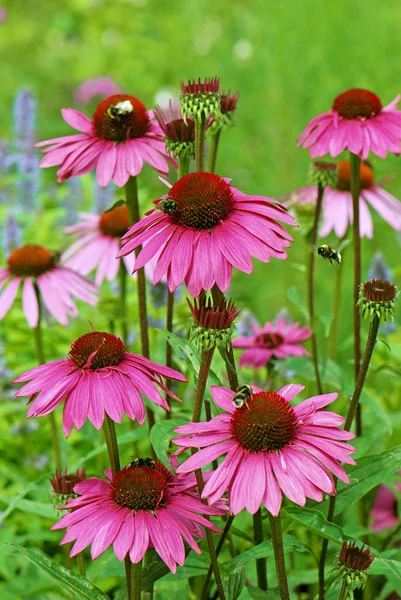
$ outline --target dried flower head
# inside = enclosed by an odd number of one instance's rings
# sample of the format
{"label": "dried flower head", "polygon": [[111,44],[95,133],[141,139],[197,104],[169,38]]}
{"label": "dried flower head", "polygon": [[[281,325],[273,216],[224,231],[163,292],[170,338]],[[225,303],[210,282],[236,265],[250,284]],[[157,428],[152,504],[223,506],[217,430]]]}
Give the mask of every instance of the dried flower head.
{"label": "dried flower head", "polygon": [[181,82],[181,93],[180,97],[181,105],[181,110],[185,123],[187,120],[187,116],[193,117],[197,121],[207,120],[208,116],[221,117],[221,111],[220,104],[222,95],[219,89],[220,80],[217,76],[213,78],[206,78],[203,82],[199,77],[198,82],[194,80],[187,83]]}
{"label": "dried flower head", "polygon": [[329,186],[335,188],[337,184],[338,173],[337,170],[337,164],[323,161],[316,161],[311,164],[308,176],[309,180],[312,185],[316,185],[320,184],[323,188]]}
{"label": "dried flower head", "polygon": [[371,320],[375,315],[379,318],[394,320],[395,307],[398,294],[397,287],[387,280],[378,279],[377,278],[360,285],[359,299],[358,302],[362,316]]}
{"label": "dried flower head", "polygon": [[68,469],[66,466],[64,473],[58,468],[50,481],[52,488],[50,492],[53,499],[54,506],[58,509],[64,505],[65,505],[68,500],[77,497],[77,495],[74,491],[74,487],[76,484],[86,480],[86,472],[85,468],[80,469],[76,469],[75,473],[68,473]]}
{"label": "dried flower head", "polygon": [[373,555],[370,551],[369,547],[362,546],[361,548],[357,547],[355,542],[343,542],[341,550],[339,554],[336,558],[334,564],[335,581],[344,580],[349,590],[357,588],[363,589],[370,571],[370,567],[374,559]]}
{"label": "dried flower head", "polygon": [[213,305],[211,298],[206,298],[206,294],[202,294],[199,298],[194,299],[193,304],[187,299],[188,304],[193,316],[191,320],[190,333],[190,341],[194,340],[200,350],[206,351],[215,346],[226,349],[235,326],[234,322],[240,311],[236,309],[232,301],[224,299],[216,306]]}

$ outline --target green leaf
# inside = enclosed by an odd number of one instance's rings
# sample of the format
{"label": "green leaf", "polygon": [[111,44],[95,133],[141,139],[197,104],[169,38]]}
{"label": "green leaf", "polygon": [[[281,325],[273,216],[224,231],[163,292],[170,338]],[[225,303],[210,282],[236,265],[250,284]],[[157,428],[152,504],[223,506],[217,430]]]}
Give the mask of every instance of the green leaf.
{"label": "green leaf", "polygon": [[305,304],[301,301],[297,288],[294,286],[287,289],[287,298],[296,306],[298,310],[300,310],[307,321],[309,321],[309,314]]}
{"label": "green leaf", "polygon": [[277,588],[271,589],[267,591],[264,591],[259,588],[252,587],[248,585],[246,589],[250,597],[254,600],[280,600],[280,593]]}
{"label": "green leaf", "polygon": [[[14,507],[24,512],[37,515],[43,517],[47,518],[54,519],[56,514],[53,504],[37,502],[29,500],[24,499],[20,499],[18,503]],[[4,496],[0,496],[0,503],[3,503],[9,506],[15,499]]]}
{"label": "green leaf", "polygon": [[[117,437],[118,445],[120,449],[124,445],[128,444],[129,442],[139,440],[144,438],[147,436],[147,432],[145,428],[142,427],[135,430],[130,431],[124,434]],[[86,464],[90,460],[96,456],[103,453],[107,453],[107,447],[105,443],[92,450],[87,454],[83,457],[79,458],[75,464],[71,466],[70,471],[73,471],[80,466]]]}
{"label": "green leaf", "polygon": [[229,600],[237,600],[241,592],[245,585],[246,581],[246,576],[245,571],[242,567],[238,567],[231,572],[229,577],[228,586],[228,596]]}
{"label": "green leaf", "polygon": [[351,539],[344,535],[343,530],[336,524],[328,522],[320,510],[292,506],[281,509],[281,515],[286,516],[295,521],[301,524],[318,535],[327,539],[341,544],[344,540]]}
{"label": "green leaf", "polygon": [[172,472],[172,469],[167,452],[169,448],[172,438],[177,436],[173,430],[177,427],[186,423],[186,421],[182,419],[175,419],[171,420],[160,421],[153,426],[150,433],[150,440],[153,447],[159,460]]}
{"label": "green leaf", "polygon": [[72,594],[77,598],[83,598],[89,600],[110,600],[109,596],[97,587],[92,584],[87,578],[65,568],[35,552],[16,545],[7,543],[6,545],[15,550],[23,554],[32,562],[48,574],[64,588],[67,587]]}
{"label": "green leaf", "polygon": [[380,557],[376,557],[372,564],[372,574],[376,574],[385,575],[394,574],[398,580],[401,580],[401,562]]}
{"label": "green leaf", "polygon": [[[259,558],[270,558],[274,556],[273,546],[271,541],[266,541],[246,551],[227,562],[226,565],[231,572],[238,568],[245,565],[250,562]],[[311,552],[311,550],[307,544],[299,540],[295,536],[289,535],[285,535],[283,538],[285,550],[288,551],[295,550],[299,552]]]}
{"label": "green leaf", "polygon": [[[353,467],[348,474],[350,479],[350,484],[340,483],[337,494],[334,514],[337,515],[348,509],[372,489],[383,482],[401,468],[401,444],[389,450],[377,455],[373,455],[365,457],[359,460],[357,467]],[[329,502],[327,500],[319,505],[319,509],[326,515]]]}

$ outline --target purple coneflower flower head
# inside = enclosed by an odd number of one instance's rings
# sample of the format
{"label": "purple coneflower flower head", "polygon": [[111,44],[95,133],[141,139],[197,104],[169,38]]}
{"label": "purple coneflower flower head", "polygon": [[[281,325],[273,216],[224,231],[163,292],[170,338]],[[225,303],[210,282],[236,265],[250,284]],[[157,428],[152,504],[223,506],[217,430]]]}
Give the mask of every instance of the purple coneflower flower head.
{"label": "purple coneflower flower head", "polygon": [[154,108],[154,116],[164,134],[164,140],[167,150],[174,158],[181,159],[187,159],[194,158],[195,154],[195,121],[191,118],[187,118],[185,122],[179,109],[173,111],[171,102],[170,102],[168,111],[164,111],[159,107]]}
{"label": "purple coneflower flower head", "polygon": [[[359,199],[360,219],[360,232],[362,237],[373,238],[373,222],[367,206],[373,208],[395,231],[401,231],[401,202],[375,183],[373,168],[367,163],[360,163],[360,195]],[[350,161],[344,160],[337,163],[337,184],[335,188],[329,186],[325,188],[322,207],[323,213],[323,222],[319,232],[320,237],[325,237],[332,231],[341,239],[353,221],[353,214],[351,188],[351,174]],[[297,211],[297,204],[302,206],[316,204],[317,191],[315,186],[308,186],[298,190],[292,194],[289,204],[294,206]]]}
{"label": "purple coneflower flower head", "polygon": [[75,473],[68,473],[68,469],[67,466],[63,472],[59,467],[50,479],[51,487],[51,492],[53,503],[56,508],[61,510],[61,506],[65,504],[69,499],[76,498],[77,494],[73,491],[75,485],[82,481],[86,480],[86,468],[76,469]]}
{"label": "purple coneflower flower head", "polygon": [[162,133],[159,125],[151,120],[153,116],[137,98],[128,95],[118,94],[105,99],[98,105],[92,120],[73,108],[62,109],[63,118],[71,126],[81,132],[75,135],[61,137],[38,143],[38,147],[49,146],[42,152],[46,155],[39,165],[44,168],[59,165],[58,173],[58,183],[71,177],[86,174],[96,167],[96,178],[101,187],[107,186],[112,179],[118,187],[124,186],[130,177],[140,174],[144,160],[158,171],[166,174],[168,170]]}
{"label": "purple coneflower flower head", "polygon": [[73,487],[79,497],[69,501],[65,508],[71,510],[52,529],[67,528],[62,544],[76,541],[69,556],[74,556],[92,544],[91,556],[94,560],[111,545],[117,558],[121,561],[128,555],[132,563],[138,563],[152,546],[172,572],[176,572],[177,564],[183,565],[185,560],[185,551],[184,540],[197,554],[202,553],[194,538],[205,538],[204,528],[217,532],[221,531],[202,515],[222,515],[224,511],[201,503],[198,495],[189,490],[194,485],[191,478],[185,486],[185,479],[177,477],[156,461],[153,466],[128,466],[112,477],[110,471],[106,471],[107,482],[94,477]]}
{"label": "purple coneflower flower head", "polygon": [[[356,588],[363,589],[366,583],[374,557],[369,548],[364,546],[358,547],[355,542],[346,542],[344,541],[340,552],[335,560],[333,569],[334,575],[334,582],[344,580],[348,592]],[[351,592],[350,598],[354,598]]]}
{"label": "purple coneflower flower head", "polygon": [[285,249],[293,239],[276,220],[295,226],[296,222],[283,206],[274,200],[261,196],[247,196],[229,184],[230,180],[211,173],[199,172],[184,176],[171,187],[168,194],[157,201],[157,209],[153,209],[147,216],[131,227],[122,239],[122,248],[118,256],[126,256],[142,244],[146,245],[136,259],[135,271],[159,253],[152,284],[157,283],[166,274],[170,291],[174,291],[184,280],[191,295],[196,298],[203,290],[209,291],[215,284],[225,293],[230,283],[233,267],[249,274],[253,271],[251,256],[268,263],[271,256],[281,259],[287,259]]}
{"label": "purple coneflower flower head", "polygon": [[74,98],[77,103],[84,105],[88,105],[95,97],[109,97],[121,93],[119,86],[109,77],[102,76],[100,77],[91,78],[84,81],[78,86],[74,92]]}
{"label": "purple coneflower flower head", "polygon": [[225,412],[204,423],[189,423],[174,430],[183,435],[172,440],[182,448],[201,448],[177,469],[177,473],[187,473],[204,466],[220,457],[224,457],[206,484],[201,496],[213,503],[228,491],[231,514],[239,514],[244,508],[253,515],[263,504],[275,517],[280,512],[282,493],[295,503],[304,507],[307,497],[320,503],[324,493],[335,495],[335,486],[330,471],[338,478],[348,484],[349,479],[340,463],[356,464],[349,456],[356,450],[346,442],[353,438],[355,434],[339,429],[345,418],[322,409],[337,398],[337,393],[324,394],[310,398],[293,407],[290,402],[305,386],[289,384],[276,393],[265,392],[253,386],[253,393],[239,409],[233,403],[234,392],[223,387],[212,386],[211,391],[214,402]]}
{"label": "purple coneflower flower head", "polygon": [[39,366],[19,376],[14,382],[28,382],[17,392],[16,397],[30,396],[27,417],[40,417],[53,411],[64,399],[63,422],[63,429],[67,438],[70,434],[74,425],[79,431],[87,418],[98,429],[102,428],[105,412],[114,422],[121,423],[123,412],[132,420],[137,420],[141,426],[145,419],[145,407],[141,394],[157,405],[169,410],[168,404],[160,393],[159,388],[177,401],[179,398],[165,387],[162,381],[162,377],[180,381],[186,381],[185,377],[173,369],[156,364],[143,357],[126,351],[126,347],[120,338],[105,332],[93,331],[78,338],[72,345],[67,359],[59,360]]}
{"label": "purple coneflower flower head", "polygon": [[[371,524],[371,529],[376,533],[389,528],[394,527],[399,524],[398,507],[398,501],[396,496],[390,488],[384,485],[380,485],[377,492],[370,514],[373,520]],[[396,483],[397,492],[401,492],[401,483]]]}
{"label": "purple coneflower flower head", "polygon": [[347,91],[336,97],[330,110],[312,119],[302,134],[299,140],[299,145],[310,149],[310,156],[314,158],[329,154],[335,158],[346,149],[364,160],[368,157],[370,151],[382,158],[386,157],[387,151],[397,154],[401,154],[401,112],[396,108],[400,98],[400,94],[388,105],[383,108],[380,98],[368,90],[354,88]]}
{"label": "purple coneflower flower head", "polygon": [[262,327],[253,324],[253,336],[237,338],[233,340],[233,347],[246,349],[240,358],[239,365],[258,369],[267,365],[272,358],[278,358],[282,359],[291,356],[306,356],[310,353],[300,344],[311,337],[311,332],[309,327],[299,327],[299,323],[294,323],[288,324],[285,318],[281,317],[274,323],[268,322]]}
{"label": "purple coneflower flower head", "polygon": [[236,110],[237,104],[239,97],[239,92],[237,91],[232,94],[230,90],[227,92],[223,92],[220,99],[220,107],[221,117],[217,119],[214,119],[210,125],[210,129],[212,132],[216,132],[222,129],[234,125],[234,114]]}
{"label": "purple coneflower flower head", "polygon": [[62,325],[68,325],[68,315],[75,317],[79,315],[73,299],[75,297],[91,305],[95,305],[97,301],[97,288],[89,281],[74,271],[58,263],[59,254],[39,245],[33,244],[26,244],[12,251],[7,260],[8,266],[0,270],[0,287],[6,286],[0,296],[0,320],[4,317],[11,307],[15,299],[20,286],[22,283],[22,302],[25,315],[30,328],[37,328],[39,317],[39,306],[35,286],[36,285],[45,306],[49,313]]}
{"label": "purple coneflower flower head", "polygon": [[181,80],[181,93],[180,97],[181,107],[181,111],[185,122],[188,116],[192,117],[197,121],[205,120],[209,117],[221,117],[220,106],[221,99],[220,80],[217,76],[213,78],[205,78],[202,82],[199,77],[198,82],[191,80],[186,84]]}

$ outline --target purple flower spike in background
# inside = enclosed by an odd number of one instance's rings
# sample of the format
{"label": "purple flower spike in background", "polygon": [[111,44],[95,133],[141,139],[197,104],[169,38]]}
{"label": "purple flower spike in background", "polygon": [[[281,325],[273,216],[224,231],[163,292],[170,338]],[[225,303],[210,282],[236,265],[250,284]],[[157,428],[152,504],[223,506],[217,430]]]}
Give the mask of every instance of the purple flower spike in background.
{"label": "purple flower spike in background", "polygon": [[299,344],[310,338],[311,334],[309,327],[299,327],[298,323],[287,324],[285,318],[279,318],[276,324],[268,322],[262,327],[253,324],[253,335],[237,338],[233,340],[233,348],[246,348],[239,361],[239,365],[258,369],[267,365],[272,358],[286,358],[290,356],[305,356],[310,355],[308,351]]}
{"label": "purple flower spike in background", "polygon": [[21,90],[16,96],[14,104],[14,140],[15,152],[13,159],[19,176],[16,183],[18,202],[27,209],[31,209],[35,206],[40,188],[40,178],[39,159],[34,149],[37,109],[36,98],[27,90]]}
{"label": "purple flower spike in background", "polygon": [[98,105],[92,120],[77,110],[70,108],[62,109],[63,118],[72,127],[78,130],[78,134],[56,138],[38,143],[37,147],[48,146],[42,151],[45,155],[40,164],[41,167],[50,167],[58,165],[58,183],[71,177],[82,175],[96,168],[96,177],[100,186],[105,187],[113,180],[117,186],[123,187],[131,176],[137,176],[142,169],[144,161],[160,172],[168,174],[168,166],[162,132],[158,124],[151,120],[153,116],[137,98],[128,95],[118,94],[105,99]]}
{"label": "purple flower spike in background", "polygon": [[126,347],[120,338],[105,332],[94,331],[78,338],[72,345],[67,359],[54,361],[35,368],[19,376],[14,382],[29,382],[17,392],[16,397],[29,396],[31,404],[27,414],[27,418],[43,416],[51,412],[65,399],[63,414],[63,429],[67,438],[70,434],[74,425],[79,430],[88,418],[97,430],[102,427],[105,413],[115,422],[121,423],[123,412],[132,420],[137,420],[141,426],[145,419],[145,407],[141,394],[157,405],[169,411],[169,406],[158,390],[159,388],[177,401],[180,399],[163,385],[162,377],[180,381],[186,381],[185,377],[173,369],[156,364],[143,357],[126,351]]}
{"label": "purple flower spike in background", "polygon": [[37,328],[39,319],[39,305],[35,286],[36,284],[46,308],[53,317],[62,325],[68,325],[68,315],[75,317],[79,314],[73,301],[74,297],[92,305],[97,303],[97,288],[89,281],[74,271],[58,264],[59,254],[44,247],[34,244],[26,244],[14,250],[8,257],[8,266],[0,270],[0,287],[8,286],[0,294],[0,320],[4,317],[11,307],[15,299],[20,286],[22,283],[22,302],[25,315],[30,327]]}
{"label": "purple flower spike in background", "polygon": [[354,438],[354,434],[339,428],[345,420],[341,415],[322,409],[339,397],[337,393],[324,394],[307,399],[296,406],[290,406],[291,400],[305,388],[301,385],[289,384],[276,393],[263,391],[253,386],[253,393],[241,407],[237,408],[233,402],[234,391],[213,385],[211,391],[214,402],[225,412],[204,423],[189,423],[174,430],[182,436],[172,440],[182,448],[201,448],[177,469],[177,473],[189,473],[212,462],[220,457],[224,457],[206,484],[201,496],[213,504],[228,490],[231,515],[235,515],[245,509],[252,514],[256,513],[262,504],[276,517],[279,513],[282,501],[282,493],[295,503],[304,507],[307,497],[321,503],[324,493],[335,495],[335,485],[330,471],[338,478],[348,484],[349,479],[340,463],[356,464],[349,456],[356,450],[346,442]]}
{"label": "purple flower spike in background", "polygon": [[367,159],[370,150],[379,157],[385,158],[388,151],[398,155],[401,151],[401,112],[396,108],[400,99],[400,94],[388,105],[383,108],[380,98],[368,90],[354,88],[347,91],[336,97],[330,110],[312,119],[300,137],[299,146],[310,149],[310,156],[314,158],[329,154],[335,158],[346,149],[358,156],[363,160]]}
{"label": "purple flower spike in background", "polygon": [[127,466],[112,478],[110,470],[105,471],[107,481],[93,478],[75,485],[74,492],[80,496],[69,501],[64,508],[71,510],[52,529],[66,528],[67,532],[61,542],[63,544],[75,541],[70,556],[75,556],[91,544],[91,559],[95,559],[113,544],[113,549],[117,558],[121,561],[128,555],[131,562],[135,564],[141,561],[149,547],[153,547],[170,570],[175,573],[178,565],[184,565],[186,555],[184,541],[197,553],[202,553],[194,537],[205,538],[204,528],[217,532],[222,532],[203,515],[223,515],[225,511],[201,503],[198,493],[189,491],[194,485],[194,477],[178,478],[157,461],[151,466]]}

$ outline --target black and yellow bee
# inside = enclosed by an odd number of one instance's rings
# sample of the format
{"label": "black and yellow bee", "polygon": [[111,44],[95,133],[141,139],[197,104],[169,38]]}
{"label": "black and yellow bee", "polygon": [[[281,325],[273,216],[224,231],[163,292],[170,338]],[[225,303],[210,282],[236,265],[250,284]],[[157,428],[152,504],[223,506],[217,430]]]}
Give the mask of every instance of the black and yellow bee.
{"label": "black and yellow bee", "polygon": [[253,393],[251,388],[250,386],[245,384],[237,388],[232,400],[236,408],[241,408],[244,404],[244,402],[247,406],[247,401]]}
{"label": "black and yellow bee", "polygon": [[156,466],[156,465],[154,460],[150,458],[134,458],[126,467],[126,468],[133,467],[149,467],[155,470]]}
{"label": "black and yellow bee", "polygon": [[130,101],[122,101],[117,104],[112,106],[107,109],[107,115],[112,119],[118,119],[128,113],[131,113],[133,109],[132,105]]}
{"label": "black and yellow bee", "polygon": [[341,263],[341,254],[332,247],[326,244],[324,244],[317,248],[317,253],[321,256],[326,260],[329,260],[332,265],[334,260],[339,266]]}

